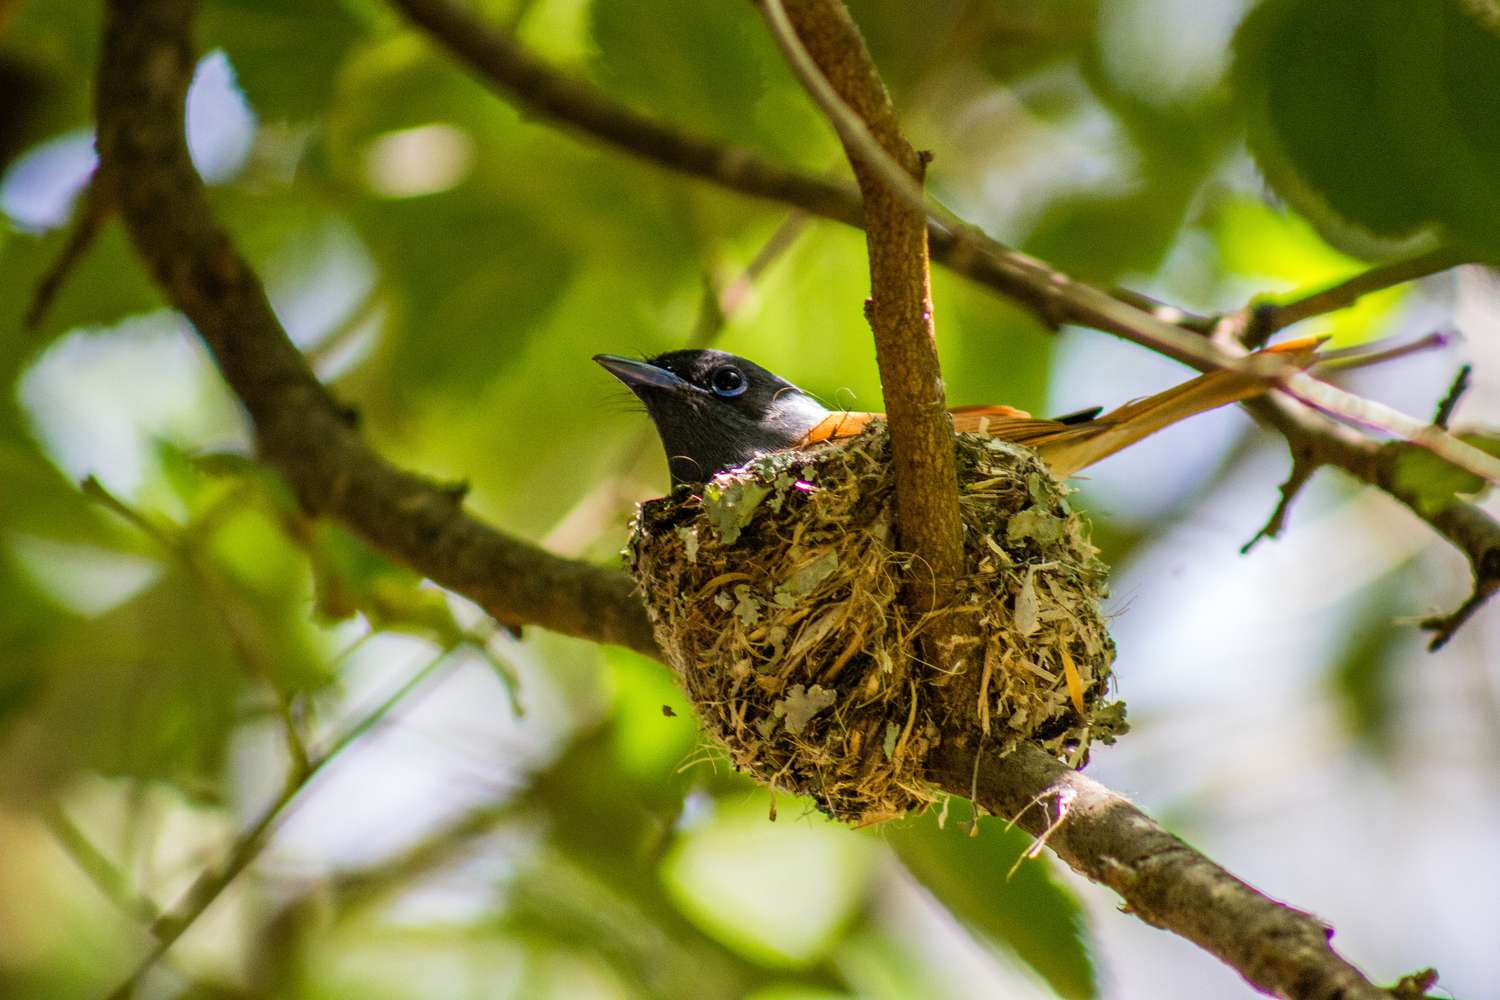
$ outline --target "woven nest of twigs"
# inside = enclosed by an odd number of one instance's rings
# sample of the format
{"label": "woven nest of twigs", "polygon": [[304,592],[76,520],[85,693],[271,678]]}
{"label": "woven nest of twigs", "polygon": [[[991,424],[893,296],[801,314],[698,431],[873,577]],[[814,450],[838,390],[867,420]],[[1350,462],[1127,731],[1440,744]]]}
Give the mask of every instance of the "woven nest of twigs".
{"label": "woven nest of twigs", "polygon": [[627,555],[645,595],[657,638],[704,722],[725,744],[735,765],[776,789],[809,795],[831,816],[866,824],[922,807],[935,797],[924,778],[926,756],[943,740],[976,733],[996,751],[1025,739],[1077,764],[1094,738],[1108,742],[1124,728],[1122,704],[1106,702],[1114,650],[1100,607],[1107,572],[1066,498],[1068,491],[1028,448],[965,434],[957,446],[967,570],[952,611],[976,639],[949,650],[959,672],[945,674],[922,661],[921,641],[942,631],[937,614],[916,615],[899,599],[902,580],[923,569],[894,547],[894,489],[887,432],[878,425],[854,441],[808,451],[776,453],[715,477],[704,489],[643,503],[633,525]]}

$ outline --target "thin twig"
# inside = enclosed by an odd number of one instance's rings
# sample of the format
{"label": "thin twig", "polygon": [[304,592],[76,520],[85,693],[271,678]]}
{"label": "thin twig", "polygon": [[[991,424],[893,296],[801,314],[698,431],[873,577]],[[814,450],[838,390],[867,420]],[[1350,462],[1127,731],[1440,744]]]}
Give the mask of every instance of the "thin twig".
{"label": "thin twig", "polygon": [[[849,151],[850,158],[855,158],[879,175],[879,180],[912,206],[927,211],[929,204],[929,197],[921,182],[899,164],[861,116],[845,102],[803,43],[780,0],[758,0],[774,38],[797,78],[829,120]],[[871,97],[874,102],[889,105],[882,88],[878,99]]]}
{"label": "thin twig", "polygon": [[1448,428],[1457,406],[1469,388],[1473,367],[1469,364],[1464,364],[1460,368],[1448,391],[1435,410],[1433,422],[1437,427]]}
{"label": "thin twig", "polygon": [[91,249],[115,209],[113,192],[105,171],[96,168],[78,199],[67,240],[55,261],[51,264],[38,283],[23,321],[26,330],[34,331],[39,328],[68,278]]}
{"label": "thin twig", "polygon": [[1446,615],[1430,617],[1423,620],[1420,625],[1423,630],[1433,633],[1428,645],[1429,652],[1435,652],[1443,648],[1463,625],[1500,590],[1500,576],[1487,576],[1476,580],[1470,595],[1457,609]]}
{"label": "thin twig", "polygon": [[141,923],[151,923],[159,919],[160,911],[153,901],[134,890],[126,873],[106,857],[73,821],[60,804],[50,803],[41,811],[42,818],[55,838],[77,865],[110,901],[128,916]]}
{"label": "thin twig", "polygon": [[289,694],[278,681],[276,667],[258,639],[255,612],[202,557],[190,537],[158,523],[111,493],[96,477],[89,475],[81,485],[82,492],[134,525],[176,559],[194,581],[205,602],[218,619],[235,656],[250,675],[258,678],[270,688],[274,696],[284,740],[294,768],[300,774],[309,768],[308,753],[295,718]]}
{"label": "thin twig", "polygon": [[1414,340],[1401,342],[1395,337],[1385,338],[1359,346],[1321,351],[1314,369],[1321,372],[1332,370],[1344,372],[1373,366],[1431,350],[1446,348],[1454,341],[1454,334],[1435,331]]}
{"label": "thin twig", "polygon": [[1408,258],[1376,266],[1325,288],[1293,295],[1281,303],[1262,303],[1248,311],[1255,317],[1246,329],[1243,341],[1247,347],[1259,347],[1275,333],[1298,322],[1352,306],[1365,296],[1445,271],[1466,263],[1468,258],[1454,250],[1444,247]]}
{"label": "thin twig", "polygon": [[225,890],[259,855],[292,806],[326,767],[351,745],[379,723],[450,658],[451,647],[433,658],[332,743],[324,752],[313,757],[305,771],[290,773],[279,795],[237,839],[220,866],[205,870],[172,909],[154,920],[151,927],[156,943],[134,970],[109,996],[109,1000],[125,1000],[130,997],[139,981]]}
{"label": "thin twig", "polygon": [[1294,450],[1291,469],[1286,480],[1279,489],[1279,499],[1268,520],[1239,550],[1242,555],[1247,554],[1261,539],[1276,539],[1284,528],[1294,501],[1319,468],[1319,463]]}

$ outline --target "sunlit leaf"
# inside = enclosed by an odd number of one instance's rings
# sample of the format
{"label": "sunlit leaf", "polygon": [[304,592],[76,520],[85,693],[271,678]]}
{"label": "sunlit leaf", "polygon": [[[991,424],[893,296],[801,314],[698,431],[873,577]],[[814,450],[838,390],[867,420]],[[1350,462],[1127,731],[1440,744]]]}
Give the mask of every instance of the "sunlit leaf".
{"label": "sunlit leaf", "polygon": [[[1300,215],[1277,209],[1251,198],[1227,198],[1212,205],[1207,220],[1215,237],[1222,269],[1272,290],[1305,291],[1332,284],[1361,272],[1367,265],[1333,247]],[[1300,330],[1332,337],[1337,346],[1351,346],[1383,335],[1385,322],[1410,293],[1410,286],[1398,286],[1368,294],[1352,305],[1333,314],[1311,318]]]}
{"label": "sunlit leaf", "polygon": [[[1394,468],[1394,486],[1413,499],[1419,510],[1426,516],[1432,516],[1460,498],[1481,492],[1487,485],[1482,479],[1449,463],[1425,449],[1410,447],[1401,451]],[[1461,440],[1492,455],[1500,455],[1500,436],[1475,432],[1458,433]]]}
{"label": "sunlit leaf", "polygon": [[1500,40],[1475,7],[1456,0],[1410,3],[1399,0],[1270,0],[1247,19],[1237,39],[1236,90],[1249,117],[1251,146],[1273,186],[1337,245],[1366,256],[1437,236],[1468,245],[1477,253],[1500,257],[1500,196],[1490,181],[1500,163],[1500,152],[1491,127],[1500,89]]}
{"label": "sunlit leaf", "polygon": [[776,825],[768,822],[762,805],[722,811],[709,822],[680,837],[664,864],[663,875],[670,893],[689,916],[707,932],[746,955],[767,963],[799,967],[813,962],[827,952],[865,894],[875,846],[830,823],[810,820]]}
{"label": "sunlit leaf", "polygon": [[945,829],[939,829],[935,811],[890,829],[890,841],[907,867],[976,936],[1014,954],[1044,978],[1062,996],[1084,998],[1098,995],[1095,974],[1088,949],[1082,908],[1072,894],[1052,878],[1043,859],[1029,860],[1014,866],[1033,844],[1029,835],[1017,829],[1007,829],[1000,819],[982,820],[977,837],[968,836],[966,807],[954,802]]}
{"label": "sunlit leaf", "polygon": [[763,91],[762,70],[767,45],[764,29],[754,8],[747,4],[700,3],[695,0],[596,0],[592,5],[592,33],[599,52],[598,65],[601,82],[618,96],[630,98],[661,118],[722,135],[737,130],[752,119],[753,107]]}
{"label": "sunlit leaf", "polygon": [[200,17],[203,48],[224,47],[237,71],[239,83],[263,120],[307,119],[323,111],[347,50],[361,35],[364,27],[338,2],[323,2],[310,5],[293,0],[217,0],[206,5]]}

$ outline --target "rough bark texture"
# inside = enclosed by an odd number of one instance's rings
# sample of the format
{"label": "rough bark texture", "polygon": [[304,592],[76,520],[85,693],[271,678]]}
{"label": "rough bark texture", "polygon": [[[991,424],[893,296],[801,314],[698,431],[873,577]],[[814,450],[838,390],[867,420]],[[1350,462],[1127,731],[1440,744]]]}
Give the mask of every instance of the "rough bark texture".
{"label": "rough bark texture", "polygon": [[[945,603],[964,565],[956,487],[955,452],[936,347],[930,287],[926,213],[892,189],[852,145],[845,146],[862,193],[872,289],[866,313],[872,328],[891,437],[896,487],[897,526],[902,547],[921,558],[908,580],[908,592],[919,608],[930,611]],[[920,182],[924,162],[902,134],[896,112],[859,33],[840,0],[792,0],[783,6],[804,47],[839,98],[865,122],[873,136],[902,170]]]}

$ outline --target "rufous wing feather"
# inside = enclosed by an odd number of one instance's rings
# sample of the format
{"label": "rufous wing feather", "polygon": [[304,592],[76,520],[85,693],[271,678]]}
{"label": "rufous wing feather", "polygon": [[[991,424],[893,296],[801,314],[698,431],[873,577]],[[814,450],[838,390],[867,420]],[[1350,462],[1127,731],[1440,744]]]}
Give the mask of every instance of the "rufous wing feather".
{"label": "rufous wing feather", "polygon": [[[1215,408],[1254,397],[1266,391],[1272,385],[1265,377],[1233,370],[1220,370],[1204,374],[1163,392],[1132,402],[1087,422],[1071,423],[1032,417],[1024,411],[1008,406],[968,406],[951,409],[955,432],[979,433],[1036,449],[1058,477],[1063,479],[1178,421]],[[857,436],[873,421],[885,418],[879,413],[840,411],[831,413],[804,436],[797,447]],[[1281,356],[1302,368],[1314,362],[1318,346],[1327,338],[1307,337],[1281,343],[1257,353]]]}
{"label": "rufous wing feather", "polygon": [[801,448],[828,441],[858,436],[871,422],[884,419],[884,415],[880,413],[849,411],[834,411],[808,431],[794,447]]}
{"label": "rufous wing feather", "polygon": [[[1065,478],[1178,421],[1221,406],[1250,399],[1267,391],[1272,383],[1264,377],[1228,369],[1206,373],[1166,391],[1128,404],[1086,423],[1058,428],[1053,432],[1028,439],[1013,438],[1036,449],[1059,478]],[[1317,348],[1327,338],[1307,337],[1281,343],[1256,354],[1281,356],[1300,367],[1307,367],[1315,360]],[[1006,437],[1002,427],[998,436]]]}

